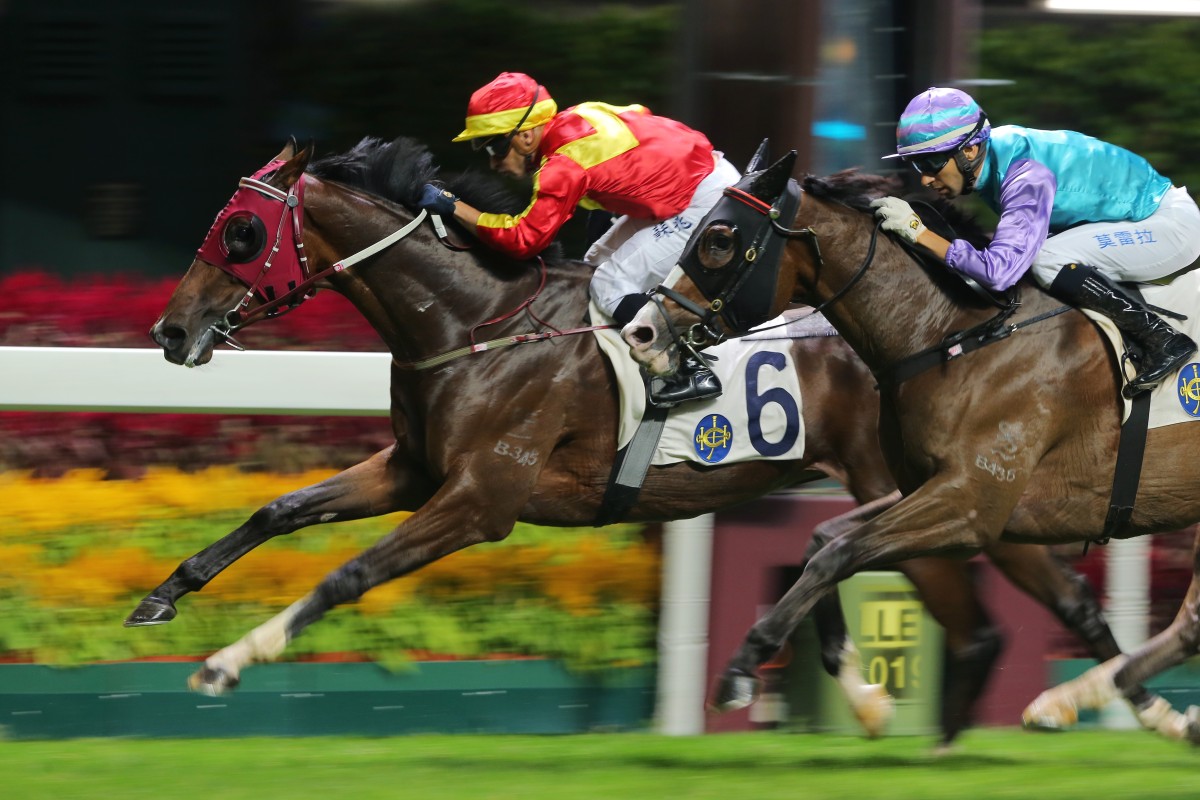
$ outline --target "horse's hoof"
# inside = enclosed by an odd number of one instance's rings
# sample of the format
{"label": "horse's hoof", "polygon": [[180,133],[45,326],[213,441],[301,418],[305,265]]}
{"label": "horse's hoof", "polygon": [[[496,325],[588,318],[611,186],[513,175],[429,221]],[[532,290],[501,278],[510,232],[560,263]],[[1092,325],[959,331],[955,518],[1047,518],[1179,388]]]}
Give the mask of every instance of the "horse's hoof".
{"label": "horse's hoof", "polygon": [[150,626],[164,624],[174,619],[178,615],[173,603],[151,596],[147,596],[132,613],[124,621],[124,627]]}
{"label": "horse's hoof", "polygon": [[1045,691],[1027,707],[1022,714],[1022,723],[1025,728],[1031,730],[1053,732],[1062,731],[1074,726],[1078,721],[1078,712],[1073,703],[1057,701],[1048,696]]}
{"label": "horse's hoof", "polygon": [[211,696],[216,696],[230,692],[240,683],[240,678],[219,667],[214,667],[206,665],[188,678],[188,686],[191,691]]}
{"label": "horse's hoof", "polygon": [[894,717],[895,709],[895,700],[882,685],[876,684],[862,686],[853,709],[855,715],[868,737],[872,739],[877,738],[882,735]]}
{"label": "horse's hoof", "polygon": [[714,692],[713,698],[708,707],[712,713],[724,713],[748,707],[758,699],[761,689],[762,682],[758,677],[736,670],[728,670],[722,675]]}
{"label": "horse's hoof", "polygon": [[1193,705],[1188,708],[1185,714],[1186,722],[1186,738],[1192,745],[1200,745],[1200,707]]}
{"label": "horse's hoof", "polygon": [[952,741],[941,741],[932,749],[931,754],[934,758],[940,758],[952,756],[957,753],[958,749],[956,742]]}

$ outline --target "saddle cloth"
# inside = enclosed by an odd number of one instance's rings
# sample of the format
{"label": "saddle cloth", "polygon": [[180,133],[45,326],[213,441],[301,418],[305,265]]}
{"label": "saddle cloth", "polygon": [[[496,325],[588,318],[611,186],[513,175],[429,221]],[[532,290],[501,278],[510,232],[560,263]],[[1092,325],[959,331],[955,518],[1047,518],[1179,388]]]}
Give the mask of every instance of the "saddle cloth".
{"label": "saddle cloth", "polygon": [[[1194,421],[1200,417],[1200,352],[1175,375],[1169,376],[1151,392],[1149,427],[1154,428]],[[1188,272],[1166,285],[1147,284],[1138,286],[1147,305],[1169,310],[1188,317],[1183,321],[1162,317],[1173,326],[1200,343],[1200,269]],[[1086,315],[1095,323],[1123,366],[1126,380],[1136,375],[1136,369],[1123,358],[1125,350],[1121,335],[1111,320],[1095,312],[1085,311]],[[1132,402],[1126,399],[1124,403],[1123,420],[1128,418]]]}
{"label": "saddle cloth", "polygon": [[[804,431],[800,387],[789,340],[795,335],[814,335],[806,332],[796,333],[795,323],[787,324],[790,335],[782,328],[731,340],[704,351],[717,359],[710,364],[723,385],[723,394],[716,398],[686,402],[671,409],[651,464],[664,465],[685,461],[703,464],[726,464],[749,460],[801,458],[804,451]],[[617,377],[621,414],[617,448],[624,448],[632,438],[646,409],[646,391],[641,371],[616,329],[596,330],[595,334],[601,349],[610,362]],[[593,324],[606,324],[607,318],[593,305],[590,311]],[[788,322],[782,317],[763,324],[757,330]]]}

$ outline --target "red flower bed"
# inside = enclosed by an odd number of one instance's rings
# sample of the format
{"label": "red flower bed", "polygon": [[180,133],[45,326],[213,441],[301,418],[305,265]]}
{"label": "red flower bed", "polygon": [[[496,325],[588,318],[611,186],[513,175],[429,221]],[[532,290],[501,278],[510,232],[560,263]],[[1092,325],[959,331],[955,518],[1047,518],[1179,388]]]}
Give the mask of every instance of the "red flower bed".
{"label": "red flower bed", "polygon": [[[150,465],[173,465],[185,470],[234,463],[253,469],[281,471],[350,466],[391,443],[390,427],[384,418],[27,412],[0,412],[0,469],[30,470],[39,475],[54,475],[73,468],[99,468],[116,477],[131,477]],[[154,347],[146,333],[168,302],[177,280],[128,275],[108,275],[65,278],[40,271],[28,271],[0,277],[0,346],[113,347]],[[350,351],[384,351],[382,342],[353,306],[336,292],[322,292],[292,313],[251,326],[239,339],[252,349]]]}
{"label": "red flower bed", "polygon": [[[146,334],[167,303],[178,280],[126,275],[108,275],[65,278],[40,271],[27,271],[0,278],[0,346],[155,347]],[[255,349],[350,351],[384,351],[384,346],[370,326],[343,296],[328,291],[320,293],[294,312],[250,326],[241,337],[246,345]]]}

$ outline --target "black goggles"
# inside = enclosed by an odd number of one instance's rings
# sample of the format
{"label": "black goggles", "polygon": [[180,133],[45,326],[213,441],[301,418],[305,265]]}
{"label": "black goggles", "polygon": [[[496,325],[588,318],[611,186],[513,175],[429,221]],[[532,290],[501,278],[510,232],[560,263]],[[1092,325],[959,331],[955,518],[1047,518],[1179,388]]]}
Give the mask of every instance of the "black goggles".
{"label": "black goggles", "polygon": [[485,151],[490,158],[498,159],[502,159],[507,155],[511,148],[513,139],[515,132],[506,135],[496,136],[485,141],[479,148]]}
{"label": "black goggles", "polygon": [[905,159],[919,174],[927,176],[936,176],[944,169],[955,151],[933,153],[910,157]]}

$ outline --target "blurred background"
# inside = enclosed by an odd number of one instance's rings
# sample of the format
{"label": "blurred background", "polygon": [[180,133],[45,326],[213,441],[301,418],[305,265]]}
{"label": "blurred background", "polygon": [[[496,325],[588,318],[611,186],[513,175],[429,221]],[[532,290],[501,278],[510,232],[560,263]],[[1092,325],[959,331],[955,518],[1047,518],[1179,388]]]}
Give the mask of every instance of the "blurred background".
{"label": "blurred background", "polygon": [[[277,153],[289,136],[315,142],[318,155],[343,151],[365,136],[413,136],[427,143],[444,169],[487,168],[469,147],[454,144],[470,93],[502,71],[530,72],[565,106],[588,100],[640,104],[699,128],[740,167],[767,136],[774,155],[796,148],[799,171],[821,174],[852,166],[883,172],[897,117],[909,98],[930,85],[958,85],[975,95],[995,123],[1079,130],[1133,149],[1180,185],[1200,186],[1194,143],[1200,108],[1193,75],[1200,73],[1200,21],[1183,2],[1158,15],[1145,3],[1063,14],[1052,0],[543,0],[216,0],[184,6],[144,0],[0,0],[0,346],[148,347],[146,333],[236,182]],[[223,415],[0,411],[0,660],[19,666],[168,662],[201,658],[305,592],[324,574],[398,523],[399,517],[308,531],[253,553],[188,602],[178,621],[150,632],[119,627],[125,614],[182,559],[236,526],[265,501],[362,460],[392,442],[384,418]],[[290,658],[408,668],[418,662],[547,660],[563,666],[564,692],[595,692],[618,684],[608,709],[557,720],[563,729],[642,725],[653,711],[662,532],[655,526],[553,532],[524,526],[506,542],[502,575],[493,549],[462,553],[332,616],[295,642]],[[777,497],[715,520],[710,675],[747,626],[788,585],[813,524],[849,507],[837,486]],[[1019,708],[1083,653],[1049,617],[977,564],[983,600],[1011,640],[999,679],[985,698],[982,722],[1011,725]],[[249,329],[244,342],[255,349],[380,351],[380,341],[344,300],[325,292],[296,314]],[[1146,616],[1152,631],[1169,621],[1188,581],[1190,530],[1154,538]],[[799,713],[782,700],[770,709],[710,722],[710,731],[786,725]],[[1075,562],[1103,594],[1104,548]],[[569,253],[581,255],[585,235],[582,217],[562,234]],[[930,730],[937,685],[913,699],[929,708],[911,729]],[[780,699],[817,678],[806,673],[774,692]],[[30,728],[30,735],[55,735],[79,720]],[[804,724],[841,724],[809,708]]]}

